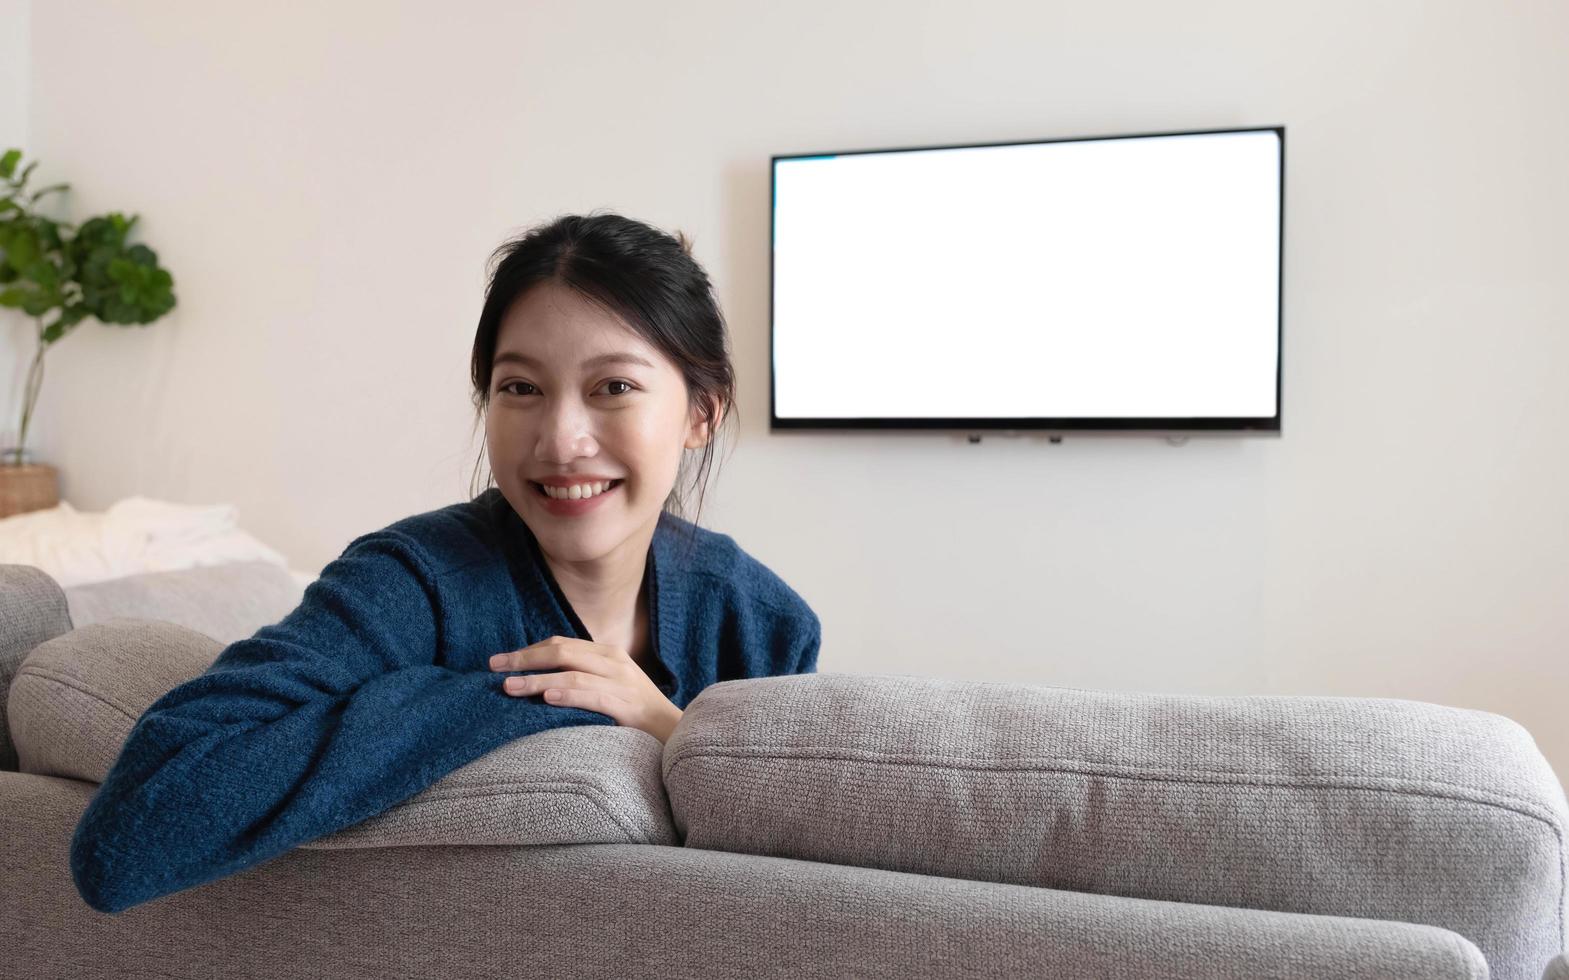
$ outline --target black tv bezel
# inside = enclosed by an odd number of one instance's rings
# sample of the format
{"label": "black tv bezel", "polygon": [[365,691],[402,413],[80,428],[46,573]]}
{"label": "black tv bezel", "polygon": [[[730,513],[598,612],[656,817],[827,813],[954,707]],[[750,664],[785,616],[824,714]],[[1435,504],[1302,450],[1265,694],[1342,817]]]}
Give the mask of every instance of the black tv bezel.
{"label": "black tv bezel", "polygon": [[[1282,125],[1019,140],[777,154],[770,155],[769,262],[769,431],[834,430],[906,430],[974,432],[1002,430],[1087,431],[1168,434],[1175,432],[1224,432],[1280,434],[1283,415],[1283,331],[1286,126]],[[1276,413],[1271,417],[1101,417],[1063,418],[1041,417],[927,418],[780,418],[777,413],[774,294],[778,162],[816,157],[1090,141],[1258,132],[1274,132],[1280,142],[1279,169],[1279,211],[1277,284]]]}

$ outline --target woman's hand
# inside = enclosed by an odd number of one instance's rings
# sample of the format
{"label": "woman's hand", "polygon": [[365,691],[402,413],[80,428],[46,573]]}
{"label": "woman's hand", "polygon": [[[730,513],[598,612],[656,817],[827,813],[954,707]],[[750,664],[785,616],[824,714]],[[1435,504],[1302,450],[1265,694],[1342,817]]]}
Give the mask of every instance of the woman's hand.
{"label": "woman's hand", "polygon": [[660,691],[643,669],[620,647],[557,635],[519,650],[496,654],[490,660],[491,671],[513,671],[552,668],[570,668],[550,673],[505,678],[503,689],[511,695],[543,695],[550,705],[579,707],[609,715],[620,725],[638,728],[665,742],[684,713]]}

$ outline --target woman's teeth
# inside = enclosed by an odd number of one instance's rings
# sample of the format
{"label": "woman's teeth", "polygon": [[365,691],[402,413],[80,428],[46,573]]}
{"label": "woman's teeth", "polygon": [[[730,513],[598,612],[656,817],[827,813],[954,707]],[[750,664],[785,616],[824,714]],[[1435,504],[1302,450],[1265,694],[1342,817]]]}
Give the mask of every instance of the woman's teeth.
{"label": "woman's teeth", "polygon": [[615,487],[622,481],[618,479],[613,481],[565,487],[546,486],[542,484],[536,484],[544,494],[557,499],[583,499],[595,496]]}

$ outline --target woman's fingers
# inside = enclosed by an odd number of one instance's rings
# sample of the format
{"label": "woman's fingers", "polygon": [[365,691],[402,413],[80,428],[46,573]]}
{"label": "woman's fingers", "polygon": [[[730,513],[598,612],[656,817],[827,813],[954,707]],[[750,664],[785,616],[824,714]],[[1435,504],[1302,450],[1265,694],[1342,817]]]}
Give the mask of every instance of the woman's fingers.
{"label": "woman's fingers", "polygon": [[496,654],[489,660],[491,670],[510,671],[556,667],[581,668],[584,661],[584,651],[579,647],[557,643],[557,637],[553,637],[539,643],[514,651]]}
{"label": "woman's fingers", "polygon": [[503,687],[508,693],[520,696],[543,695],[548,702],[564,706],[582,707],[609,715],[622,724],[628,724],[631,718],[632,703],[617,694],[617,688],[603,676],[572,671],[507,678]]}
{"label": "woman's fingers", "polygon": [[561,687],[568,684],[569,672],[555,672],[557,673],[537,674],[505,678],[503,686],[506,691],[513,694],[539,694],[550,687]]}
{"label": "woman's fingers", "polygon": [[619,648],[571,637],[554,636],[519,650],[495,654],[488,662],[492,671],[510,671],[551,668],[564,668],[608,675],[612,672],[612,665],[619,667],[622,659],[630,661]]}
{"label": "woman's fingers", "polygon": [[583,708],[605,714],[613,718],[620,725],[630,725],[630,703],[606,690],[598,687],[552,687],[545,690],[544,695],[547,701],[556,705]]}

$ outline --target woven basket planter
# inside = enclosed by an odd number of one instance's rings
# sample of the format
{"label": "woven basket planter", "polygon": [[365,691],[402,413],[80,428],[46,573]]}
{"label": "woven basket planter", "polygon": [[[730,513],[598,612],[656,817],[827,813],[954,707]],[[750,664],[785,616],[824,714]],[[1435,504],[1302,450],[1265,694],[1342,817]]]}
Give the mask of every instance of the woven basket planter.
{"label": "woven basket planter", "polygon": [[36,463],[17,465],[0,461],[0,518],[55,507],[59,502],[58,470],[51,465]]}

